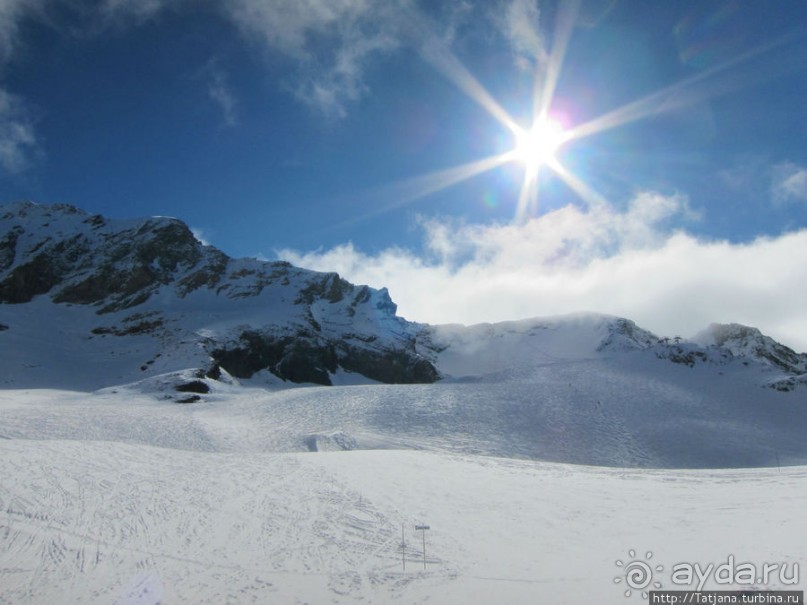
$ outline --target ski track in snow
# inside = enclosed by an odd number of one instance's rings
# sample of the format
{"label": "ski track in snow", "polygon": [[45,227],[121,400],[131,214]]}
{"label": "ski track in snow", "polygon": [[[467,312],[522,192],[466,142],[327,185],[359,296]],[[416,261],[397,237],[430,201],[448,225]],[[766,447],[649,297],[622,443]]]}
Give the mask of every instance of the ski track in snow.
{"label": "ski track in snow", "polygon": [[[579,359],[498,371],[494,377],[429,385],[299,388],[273,391],[220,385],[196,404],[180,405],[166,398],[171,392],[149,383],[85,393],[50,390],[0,391],[0,605],[71,603],[134,605],[165,603],[585,603],[626,603],[622,588],[613,583],[629,550],[648,551],[668,570],[678,561],[720,565],[732,554],[739,561],[790,563],[807,561],[803,504],[807,491],[807,466],[722,470],[627,469],[618,467],[732,466],[772,464],[774,453],[788,463],[804,459],[805,407],[797,396],[781,395],[741,382],[715,385],[707,370],[670,365],[666,374],[643,372],[642,361],[612,359]],[[429,524],[425,571],[420,534],[414,525]],[[407,545],[402,554],[401,524]]]}
{"label": "ski track in snow", "polygon": [[[722,563],[728,554],[756,561],[804,561],[802,506],[807,484],[806,468],[711,471],[630,471],[424,452],[366,451],[307,454],[230,454],[184,451],[108,442],[10,440],[0,443],[0,603],[412,603],[583,602],[594,593],[602,603],[620,603],[624,598],[612,583],[619,570],[613,563],[631,548],[653,548],[659,561],[695,560]],[[427,523],[427,570],[423,571],[420,534],[412,529],[415,523]],[[401,522],[407,531],[406,570],[401,569]]]}
{"label": "ski track in snow", "polygon": [[329,595],[366,593],[372,575],[397,562],[396,524],[350,488],[298,455],[261,455],[256,461],[241,455],[203,454],[107,443],[17,441],[4,450],[1,496],[3,549],[0,559],[0,602],[16,603],[103,602],[142,602],[128,592],[148,574],[159,580],[164,602],[258,602],[279,590],[278,598],[292,599],[279,588],[290,583],[298,591],[298,577],[304,577],[311,602],[324,602]]}

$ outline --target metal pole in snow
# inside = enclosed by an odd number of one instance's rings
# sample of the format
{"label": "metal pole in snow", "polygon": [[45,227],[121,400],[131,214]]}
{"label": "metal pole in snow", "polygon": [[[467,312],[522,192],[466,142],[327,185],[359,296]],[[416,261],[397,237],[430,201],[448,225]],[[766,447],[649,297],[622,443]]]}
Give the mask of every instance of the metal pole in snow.
{"label": "metal pole in snow", "polygon": [[426,556],[425,535],[425,531],[430,529],[430,526],[426,525],[416,525],[414,529],[422,531],[423,545],[423,559],[424,571],[426,568]]}
{"label": "metal pole in snow", "polygon": [[404,523],[402,523],[402,561],[403,571],[405,571],[405,544],[404,527]]}

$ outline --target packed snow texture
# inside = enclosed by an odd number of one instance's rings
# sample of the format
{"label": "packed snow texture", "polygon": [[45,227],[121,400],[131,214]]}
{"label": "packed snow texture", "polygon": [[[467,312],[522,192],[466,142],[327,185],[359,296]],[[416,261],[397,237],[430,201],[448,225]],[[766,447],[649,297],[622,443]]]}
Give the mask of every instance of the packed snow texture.
{"label": "packed snow texture", "polygon": [[[803,500],[807,494],[807,467],[718,470],[634,470],[506,458],[528,455],[531,385],[544,393],[540,373],[520,391],[494,382],[401,386],[316,387],[270,391],[210,381],[211,391],[195,404],[176,404],[171,387],[188,376],[175,376],[93,393],[0,390],[0,603],[119,603],[472,603],[625,603],[624,587],[613,584],[630,549],[654,552],[654,561],[667,567],[682,561],[721,564],[732,554],[739,560],[791,564],[805,560]],[[589,401],[584,412],[556,416],[531,442],[551,441],[565,457],[584,461],[608,453],[638,460],[635,441],[625,440],[623,449],[595,440],[598,413]],[[722,446],[704,443],[697,414],[680,447],[654,451],[655,463],[665,467],[700,455],[721,457]],[[641,423],[621,427],[639,434],[665,413],[651,405]],[[607,364],[584,371],[594,382],[609,381]],[[427,524],[425,570],[419,524]],[[684,409],[696,414],[697,402],[689,402]],[[803,408],[790,399],[782,409]],[[767,588],[794,588],[778,581]],[[752,438],[741,432],[727,441]]]}

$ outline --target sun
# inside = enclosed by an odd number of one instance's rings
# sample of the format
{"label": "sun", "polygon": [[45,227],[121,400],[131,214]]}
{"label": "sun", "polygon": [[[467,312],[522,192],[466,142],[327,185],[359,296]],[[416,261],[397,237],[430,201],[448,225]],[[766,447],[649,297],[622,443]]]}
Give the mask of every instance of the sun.
{"label": "sun", "polygon": [[520,130],[515,133],[516,143],[512,153],[513,159],[522,163],[529,171],[534,171],[541,167],[554,161],[556,152],[568,138],[560,121],[550,118],[546,118],[536,122],[529,130]]}

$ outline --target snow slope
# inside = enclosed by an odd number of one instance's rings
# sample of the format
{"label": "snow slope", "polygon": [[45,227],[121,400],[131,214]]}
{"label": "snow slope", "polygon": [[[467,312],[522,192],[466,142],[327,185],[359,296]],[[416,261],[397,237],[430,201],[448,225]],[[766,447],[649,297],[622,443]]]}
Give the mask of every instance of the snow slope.
{"label": "snow slope", "polygon": [[[575,360],[464,381],[422,385],[380,385],[266,390],[202,379],[212,389],[195,404],[179,404],[173,387],[191,377],[169,375],[95,393],[34,390],[0,392],[0,603],[37,604],[67,603],[149,605],[160,603],[442,603],[640,603],[638,591],[626,600],[622,566],[632,548],[665,568],[654,577],[666,588],[695,588],[671,585],[669,571],[678,562],[720,565],[733,555],[739,562],[803,564],[807,557],[803,503],[807,490],[807,466],[724,470],[646,470],[562,464],[507,457],[563,457],[607,463],[707,466],[773,463],[772,447],[781,455],[803,442],[803,408],[794,394],[764,389],[744,372],[731,377],[732,365],[720,366],[733,390],[723,391],[712,383],[712,366],[673,364],[641,349],[629,357]],[[666,448],[659,435],[644,434],[654,426],[672,428],[670,416],[680,423]],[[429,524],[425,570],[416,524]],[[718,393],[738,398],[713,409]],[[612,407],[594,414],[593,396]],[[776,579],[760,588],[795,588]],[[670,372],[665,381],[656,374],[659,362]],[[728,588],[710,581],[704,588]]]}
{"label": "snow slope", "polygon": [[[632,470],[548,463],[448,452],[433,442],[427,452],[403,449],[286,453],[282,432],[298,434],[299,421],[272,396],[248,390],[236,395],[220,392],[217,401],[184,406],[121,390],[94,395],[50,391],[3,392],[0,407],[0,603],[150,603],[529,603],[642,602],[637,592],[628,601],[613,580],[625,572],[614,563],[629,558],[628,550],[652,551],[654,563],[666,566],[655,578],[671,589],[669,570],[679,561],[722,564],[730,554],[743,561],[791,564],[805,561],[803,500],[807,494],[807,467],[722,470]],[[350,388],[316,388],[282,393],[343,392],[344,407],[362,407]],[[429,524],[424,570],[421,537],[414,524]],[[323,409],[317,425],[324,434],[334,427]],[[765,588],[794,588],[777,579]],[[407,549],[401,550],[402,524]]]}
{"label": "snow slope", "polygon": [[[169,376],[92,393],[36,390],[0,391],[0,603],[427,603],[586,603],[624,603],[623,586],[613,585],[631,548],[649,552],[668,570],[679,561],[720,565],[731,555],[744,562],[793,564],[805,561],[803,500],[807,493],[807,466],[788,466],[803,440],[804,410],[790,396],[754,386],[755,392],[790,402],[776,413],[756,411],[749,399],[731,412],[704,409],[693,393],[671,391],[659,405],[594,412],[592,405],[568,409],[566,394],[553,406],[545,403],[552,388],[590,389],[601,396],[643,386],[664,395],[666,387],[639,375],[627,386],[623,367],[609,375],[608,363],[587,361],[547,369],[556,386],[538,371],[531,382],[444,382],[432,385],[380,385],[267,390],[203,379],[212,389],[194,404],[178,404],[173,386],[189,376]],[[590,463],[672,466],[775,464],[777,454],[783,467],[698,470],[605,468]],[[677,427],[668,443],[649,429],[670,422],[670,406],[677,406]],[[415,524],[428,524],[426,570]],[[566,458],[589,464],[549,463],[526,457]],[[686,374],[700,369],[669,363],[670,370]],[[793,588],[780,582],[764,588]],[[643,412],[640,421],[625,412]],[[401,551],[401,525],[407,548]]]}

